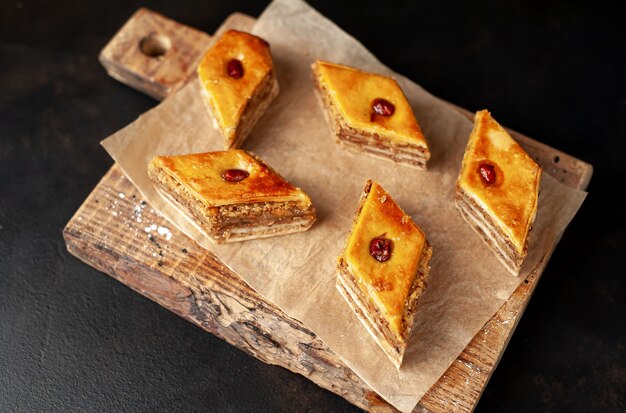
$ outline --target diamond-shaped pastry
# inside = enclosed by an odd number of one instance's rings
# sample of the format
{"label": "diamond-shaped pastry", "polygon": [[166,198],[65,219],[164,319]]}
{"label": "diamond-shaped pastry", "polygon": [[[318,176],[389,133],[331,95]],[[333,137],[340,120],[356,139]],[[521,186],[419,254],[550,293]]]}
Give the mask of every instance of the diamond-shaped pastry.
{"label": "diamond-shaped pastry", "polygon": [[149,163],[148,172],[151,179],[160,193],[185,211],[214,242],[223,243],[247,240],[304,231],[311,227],[316,218],[315,209],[305,191],[292,185],[257,157],[243,150],[230,150],[175,156],[157,156]]}
{"label": "diamond-shaped pastry", "polygon": [[327,119],[339,143],[352,150],[424,169],[430,154],[425,138],[406,98],[397,82],[390,77],[362,71],[351,67],[316,60],[312,67],[317,90],[321,98]]}
{"label": "diamond-shaped pastry", "polygon": [[207,52],[200,63],[197,70],[202,86],[206,104],[213,118],[214,124],[224,136],[226,149],[239,147],[270,104],[278,94],[279,89],[274,70],[269,44],[264,40],[251,34],[235,30],[229,30],[223,34]]}
{"label": "diamond-shaped pastry", "polygon": [[541,175],[541,168],[521,147],[491,116],[487,110],[476,112],[474,127],[467,145],[457,185],[455,200],[457,207],[465,219],[482,239],[486,242],[505,267],[514,275],[518,275],[522,264],[527,254],[528,237],[536,215]]}
{"label": "diamond-shaped pastry", "polygon": [[405,350],[411,333],[418,300],[424,291],[429,273],[429,262],[432,255],[432,249],[423,232],[378,183],[368,181],[361,196],[355,219],[343,253],[338,262],[337,288],[363,325],[397,368],[400,368]]}

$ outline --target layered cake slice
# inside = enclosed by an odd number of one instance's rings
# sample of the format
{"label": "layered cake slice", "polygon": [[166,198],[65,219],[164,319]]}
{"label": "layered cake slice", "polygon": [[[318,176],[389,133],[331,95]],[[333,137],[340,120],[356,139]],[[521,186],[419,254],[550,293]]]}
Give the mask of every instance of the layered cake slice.
{"label": "layered cake slice", "polygon": [[265,40],[251,34],[235,30],[229,30],[223,34],[207,52],[201,61],[197,69],[202,86],[206,104],[213,118],[214,124],[224,136],[226,149],[239,147],[270,104],[278,94],[279,89],[274,70],[269,45]]}
{"label": "layered cake slice", "polygon": [[528,237],[536,215],[541,175],[541,168],[521,147],[491,116],[487,110],[476,112],[474,127],[467,145],[456,189],[455,203],[463,217],[489,246],[505,267],[514,275],[518,275],[528,249]]}
{"label": "layered cake slice", "polygon": [[359,70],[351,67],[316,60],[312,67],[317,89],[321,98],[327,119],[339,143],[350,149],[415,167],[425,169],[430,153],[424,136],[408,102],[398,83],[392,78]]}
{"label": "layered cake slice", "polygon": [[418,300],[426,288],[432,249],[423,232],[404,211],[400,208],[383,188],[375,182],[368,181],[361,196],[355,219],[343,253],[338,262],[337,288],[363,325],[397,368],[399,369],[412,329]]}
{"label": "layered cake slice", "polygon": [[212,241],[219,243],[240,241],[299,232],[309,229],[316,219],[316,213],[309,197],[299,188],[292,185],[257,157],[243,150],[228,150],[230,151],[213,152],[175,156],[157,156],[148,165],[149,176],[160,193],[187,212]]}

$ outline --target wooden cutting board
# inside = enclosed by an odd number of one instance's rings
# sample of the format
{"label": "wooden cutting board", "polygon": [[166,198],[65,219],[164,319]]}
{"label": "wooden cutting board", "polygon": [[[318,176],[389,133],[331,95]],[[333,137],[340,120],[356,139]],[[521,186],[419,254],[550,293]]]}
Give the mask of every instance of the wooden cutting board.
{"label": "wooden cutting board", "polygon": [[[302,323],[289,317],[254,291],[234,273],[229,270],[210,252],[200,247],[172,226],[146,203],[115,163],[94,189],[66,226],[63,233],[69,252],[88,264],[118,280],[141,294],[266,363],[275,364],[305,376],[317,384],[343,397],[350,402],[370,412],[392,412],[397,411],[378,396]],[[196,65],[210,43],[209,35],[166,18],[147,9],[139,9],[126,23],[102,51],[100,60],[111,76],[157,99],[163,99],[177,90],[194,74]],[[503,353],[541,275],[539,271],[530,275],[474,338],[439,380],[418,403],[415,412],[472,411]],[[549,174],[571,187],[585,190],[593,172],[592,166],[511,130],[513,135]],[[230,28],[250,31],[255,18],[233,13],[214,35]],[[474,114],[460,108],[456,108],[472,119]]]}

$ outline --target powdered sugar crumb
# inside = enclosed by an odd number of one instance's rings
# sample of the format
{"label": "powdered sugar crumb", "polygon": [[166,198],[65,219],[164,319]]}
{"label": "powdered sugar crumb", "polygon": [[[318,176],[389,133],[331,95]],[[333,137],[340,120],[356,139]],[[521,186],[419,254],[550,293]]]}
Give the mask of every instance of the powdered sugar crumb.
{"label": "powdered sugar crumb", "polygon": [[159,225],[158,230],[159,235],[164,236],[169,242],[170,238],[171,240],[172,234],[169,229],[165,227],[160,226]]}

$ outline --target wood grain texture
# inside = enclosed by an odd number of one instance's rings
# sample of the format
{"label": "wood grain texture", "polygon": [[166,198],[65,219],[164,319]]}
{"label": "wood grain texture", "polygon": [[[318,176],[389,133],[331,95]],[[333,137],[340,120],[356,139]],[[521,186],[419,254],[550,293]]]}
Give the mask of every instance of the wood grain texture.
{"label": "wood grain texture", "polygon": [[[118,166],[114,165],[95,188],[64,229],[64,237],[70,253],[193,323],[267,363],[279,365],[307,377],[320,386],[334,392],[354,404],[370,412],[392,412],[396,411],[367,386],[320,340],[300,322],[287,316],[277,307],[263,299],[235,274],[231,272],[210,252],[203,249],[173,227],[141,200],[139,192],[124,176]],[[467,412],[472,411],[502,355],[540,277],[543,264],[527,278],[494,316],[490,319],[438,381],[424,396],[414,411],[450,411]],[[570,186],[585,190],[593,171],[590,165],[513,131],[515,137],[548,173]],[[132,63],[134,80],[125,77],[124,82],[158,98],[175,91],[178,86],[146,85],[160,81],[153,66]],[[247,30],[255,20],[245,15],[234,15],[219,30],[229,27]],[[152,12],[142,9],[130,19],[142,18],[150,22]],[[123,77],[131,71],[118,70],[117,74]],[[459,108],[466,116],[474,116],[469,111]],[[545,264],[551,254],[551,250],[541,261]],[[137,40],[127,39],[128,44],[136,44]],[[128,27],[128,22],[116,37]],[[145,36],[145,31],[137,35]]]}

